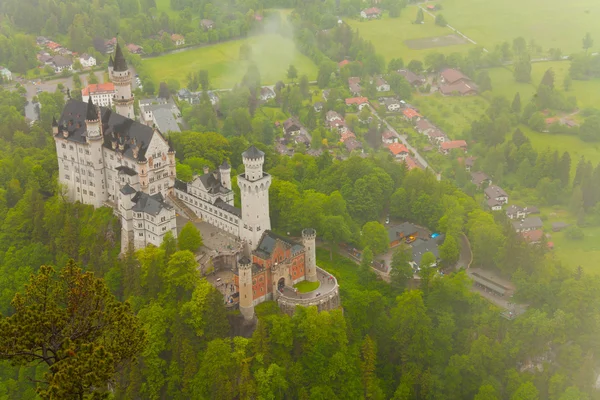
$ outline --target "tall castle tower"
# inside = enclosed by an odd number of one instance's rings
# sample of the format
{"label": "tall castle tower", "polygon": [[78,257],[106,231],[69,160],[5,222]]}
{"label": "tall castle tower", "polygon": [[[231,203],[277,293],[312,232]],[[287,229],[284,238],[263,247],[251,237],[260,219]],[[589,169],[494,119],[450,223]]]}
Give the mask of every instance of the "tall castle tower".
{"label": "tall castle tower", "polygon": [[252,319],[254,315],[254,302],[252,278],[252,263],[250,259],[245,256],[238,261],[239,283],[239,308],[241,313],[246,320]]}
{"label": "tall castle tower", "polygon": [[135,118],[134,111],[134,100],[132,92],[132,75],[128,68],[119,43],[117,43],[116,48],[115,55],[112,67],[109,64],[109,76],[115,87],[115,93],[113,101],[117,113],[128,118],[133,119]]}
{"label": "tall castle tower", "polygon": [[307,281],[312,282],[317,281],[316,262],[316,230],[311,228],[307,228],[302,231],[302,238],[303,244],[305,248],[305,277]]}
{"label": "tall castle tower", "polygon": [[251,249],[256,248],[264,231],[271,229],[269,211],[269,189],[271,182],[271,176],[263,171],[264,157],[264,153],[254,146],[252,146],[242,154],[245,168],[245,173],[238,176],[238,185],[241,191],[242,213],[242,219],[240,223],[240,238],[248,243]]}

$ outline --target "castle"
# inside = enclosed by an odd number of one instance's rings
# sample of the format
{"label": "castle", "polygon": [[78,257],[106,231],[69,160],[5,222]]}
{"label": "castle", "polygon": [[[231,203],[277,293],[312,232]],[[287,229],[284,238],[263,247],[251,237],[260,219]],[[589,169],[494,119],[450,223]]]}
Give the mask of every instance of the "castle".
{"label": "castle", "polygon": [[[176,179],[175,151],[159,130],[134,121],[133,96],[131,88],[132,78],[118,43],[114,59],[110,58],[109,75],[115,86],[113,102],[115,109],[94,106],[91,96],[87,103],[71,99],[67,103],[58,121],[54,120],[52,126],[59,164],[59,181],[69,199],[98,207],[110,206],[121,220],[122,238],[121,248],[123,252],[130,246],[136,249],[152,244],[159,247],[168,231],[177,237],[176,210],[189,211],[188,216],[202,220],[236,237],[245,244],[246,250],[236,254],[234,265],[228,265],[234,275],[233,284],[242,315],[249,320],[254,317],[254,306],[266,300],[276,300],[286,312],[293,313],[296,304],[317,305],[321,310],[340,306],[336,280],[316,266],[315,244],[316,232],[311,229],[304,229],[301,244],[271,232],[269,209],[269,191],[271,176],[263,171],[264,153],[252,145],[243,155],[244,172],[236,177],[241,194],[242,209],[235,207],[231,181],[231,168],[226,160],[213,172],[205,168],[204,174],[187,183]],[[291,286],[303,280],[314,281],[321,280],[323,291],[303,298]]]}

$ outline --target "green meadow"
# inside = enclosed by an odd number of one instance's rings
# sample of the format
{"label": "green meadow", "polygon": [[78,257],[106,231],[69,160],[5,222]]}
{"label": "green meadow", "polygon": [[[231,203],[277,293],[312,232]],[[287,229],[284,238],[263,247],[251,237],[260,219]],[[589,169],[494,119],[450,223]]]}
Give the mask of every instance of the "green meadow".
{"label": "green meadow", "polygon": [[582,51],[582,39],[588,31],[596,38],[596,49],[600,43],[600,3],[596,0],[505,0],[501,1],[479,0],[445,0],[439,4],[443,4],[443,10],[439,11],[445,17],[449,24],[480,44],[492,48],[497,44],[507,41],[511,42],[515,37],[523,36],[528,42],[532,39],[545,50],[552,48],[559,48],[566,54]]}
{"label": "green meadow", "polygon": [[317,67],[309,58],[301,54],[296,48],[293,40],[277,34],[263,34],[239,40],[225,42],[152,58],[144,59],[141,68],[145,75],[150,77],[156,84],[171,79],[177,79],[183,87],[187,82],[187,77],[190,72],[196,72],[200,70],[208,70],[212,88],[230,88],[239,83],[246,72],[249,62],[239,60],[239,51],[242,44],[249,43],[252,48],[253,59],[260,70],[262,84],[273,84],[280,80],[288,81],[286,74],[290,63],[297,68],[299,76],[306,74],[310,80],[316,79]]}
{"label": "green meadow", "polygon": [[[382,55],[388,61],[394,58],[402,58],[407,62],[413,59],[424,59],[425,55],[431,52],[437,52],[448,54],[455,52],[464,53],[475,46],[469,43],[444,46],[436,46],[435,44],[444,42],[443,37],[454,34],[449,28],[435,25],[434,18],[425,13],[425,24],[413,24],[417,13],[417,6],[409,6],[402,10],[400,17],[396,18],[389,18],[386,13],[381,19],[368,21],[360,21],[356,19],[345,19],[349,26],[358,31],[361,37],[372,42],[378,54]],[[408,46],[406,41],[413,41],[417,39],[429,39],[429,48],[418,48],[414,45]],[[428,42],[426,40],[420,42]]]}

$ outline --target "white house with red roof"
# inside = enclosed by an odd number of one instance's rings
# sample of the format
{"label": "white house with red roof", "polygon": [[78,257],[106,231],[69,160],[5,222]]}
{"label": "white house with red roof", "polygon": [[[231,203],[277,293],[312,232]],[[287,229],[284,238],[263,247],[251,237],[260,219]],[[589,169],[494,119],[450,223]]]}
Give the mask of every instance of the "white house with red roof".
{"label": "white house with red roof", "polygon": [[116,93],[114,84],[109,82],[110,83],[96,84],[91,84],[86,87],[82,89],[82,101],[87,102],[91,96],[93,104],[101,106],[106,107],[112,107],[112,101],[115,94]]}
{"label": "white house with red roof", "polygon": [[345,99],[345,102],[347,106],[355,106],[360,110],[361,110],[366,106],[367,106],[369,102],[368,98],[364,97],[352,97],[354,98],[349,98]]}
{"label": "white house with red roof", "polygon": [[401,160],[405,160],[408,155],[409,157],[409,151],[404,144],[400,143],[393,143],[387,146],[390,152],[396,159]]}
{"label": "white house with red roof", "polygon": [[403,110],[403,114],[406,120],[411,121],[415,120],[418,121],[422,117],[415,109],[409,108],[407,108]]}
{"label": "white house with red roof", "polygon": [[391,144],[396,142],[397,141],[397,137],[390,131],[388,130],[382,133],[382,142],[385,144]]}

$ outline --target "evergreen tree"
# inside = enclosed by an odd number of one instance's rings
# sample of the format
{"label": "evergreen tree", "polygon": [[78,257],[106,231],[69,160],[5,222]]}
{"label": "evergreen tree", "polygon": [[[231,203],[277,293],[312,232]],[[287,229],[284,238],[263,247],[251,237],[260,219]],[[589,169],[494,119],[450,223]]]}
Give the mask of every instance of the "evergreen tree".
{"label": "evergreen tree", "polygon": [[520,94],[521,93],[517,92],[514,97],[513,101],[511,105],[511,110],[516,114],[520,114],[522,106],[521,105],[521,101]]}
{"label": "evergreen tree", "polygon": [[552,68],[549,68],[545,73],[541,81],[540,85],[544,85],[550,88],[550,89],[554,89],[554,86],[555,74]]}
{"label": "evergreen tree", "polygon": [[592,38],[590,33],[588,31],[585,36],[582,40],[583,49],[587,52],[593,45],[594,41]]}
{"label": "evergreen tree", "polygon": [[290,65],[287,71],[287,78],[293,81],[294,82],[298,75],[298,72],[295,66],[294,65]]}
{"label": "evergreen tree", "polygon": [[423,10],[419,7],[417,13],[416,18],[414,22],[416,24],[422,24],[424,21],[424,14]]}

